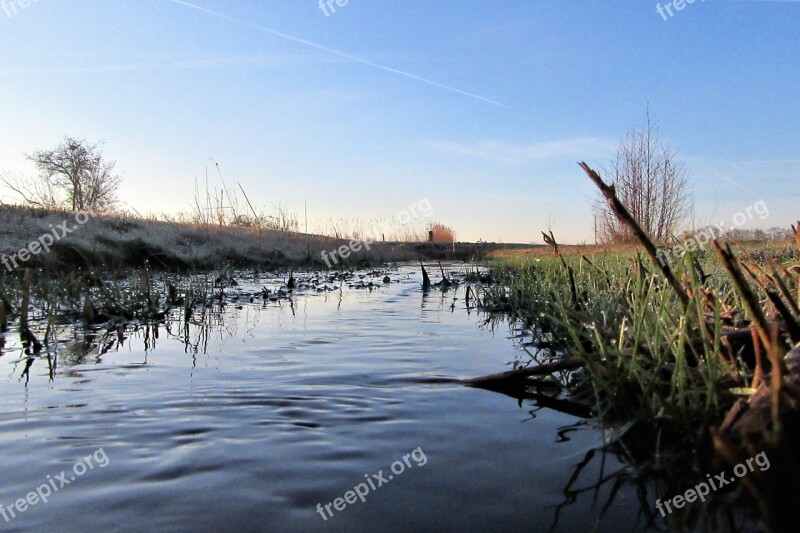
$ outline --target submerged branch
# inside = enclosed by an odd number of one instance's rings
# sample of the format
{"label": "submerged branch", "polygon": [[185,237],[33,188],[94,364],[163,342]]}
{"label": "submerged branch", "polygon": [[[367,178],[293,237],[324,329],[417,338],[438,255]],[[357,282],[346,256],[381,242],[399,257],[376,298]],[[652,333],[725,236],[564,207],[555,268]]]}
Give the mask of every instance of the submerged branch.
{"label": "submerged branch", "polygon": [[545,363],[529,368],[523,368],[505,372],[492,374],[476,378],[468,379],[462,381],[465,385],[484,388],[491,384],[499,384],[525,380],[530,377],[535,376],[546,376],[561,371],[570,371],[585,367],[585,363],[582,359],[575,357],[570,357],[555,362]]}

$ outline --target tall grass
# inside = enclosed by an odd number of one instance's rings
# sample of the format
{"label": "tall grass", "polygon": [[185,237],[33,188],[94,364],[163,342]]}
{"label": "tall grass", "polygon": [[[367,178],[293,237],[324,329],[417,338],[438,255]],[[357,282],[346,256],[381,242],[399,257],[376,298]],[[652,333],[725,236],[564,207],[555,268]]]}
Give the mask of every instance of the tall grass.
{"label": "tall grass", "polygon": [[[577,357],[584,363],[576,389],[591,389],[598,417],[607,424],[634,422],[648,426],[653,437],[653,457],[658,465],[664,446],[673,446],[676,441],[688,441],[696,445],[708,441],[708,426],[718,422],[742,389],[748,388],[753,378],[752,365],[744,364],[742,349],[729,358],[722,339],[744,318],[739,312],[743,305],[724,272],[711,258],[687,254],[673,268],[690,298],[689,305],[685,307],[661,275],[634,252],[598,256],[593,260],[585,257],[547,258],[511,259],[501,260],[494,265],[494,273],[499,283],[487,289],[485,302],[492,311],[510,314],[530,331],[536,344],[549,347],[565,356]],[[573,270],[574,292],[571,286],[569,267]],[[698,316],[703,317],[704,324],[698,324]]]}

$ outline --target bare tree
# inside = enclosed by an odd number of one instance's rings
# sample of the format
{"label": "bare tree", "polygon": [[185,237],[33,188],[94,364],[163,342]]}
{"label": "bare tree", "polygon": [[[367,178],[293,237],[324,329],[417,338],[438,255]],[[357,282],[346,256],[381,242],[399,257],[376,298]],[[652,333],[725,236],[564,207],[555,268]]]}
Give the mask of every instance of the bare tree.
{"label": "bare tree", "polygon": [[90,144],[83,140],[67,136],[59,146],[51,150],[39,151],[26,157],[36,165],[40,175],[33,179],[23,180],[5,175],[0,180],[9,188],[18,194],[29,204],[42,207],[65,207],[75,210],[106,210],[115,207],[118,202],[118,191],[122,178],[113,171],[117,163],[104,160],[100,148],[100,143]]}
{"label": "bare tree", "polygon": [[58,207],[61,203],[54,189],[53,184],[50,180],[26,180],[10,173],[3,171],[0,175],[0,181],[4,184],[12,191],[18,194],[27,204],[38,207],[53,209]]}
{"label": "bare tree", "polygon": [[[609,174],[618,196],[633,217],[650,237],[659,242],[666,242],[673,239],[678,232],[682,223],[692,214],[693,200],[687,173],[683,164],[677,161],[672,150],[662,144],[657,127],[653,123],[648,112],[642,130],[633,130],[619,146]],[[594,207],[595,225],[598,241],[603,242],[625,242],[633,239],[629,229],[618,221],[605,202],[597,201]]]}

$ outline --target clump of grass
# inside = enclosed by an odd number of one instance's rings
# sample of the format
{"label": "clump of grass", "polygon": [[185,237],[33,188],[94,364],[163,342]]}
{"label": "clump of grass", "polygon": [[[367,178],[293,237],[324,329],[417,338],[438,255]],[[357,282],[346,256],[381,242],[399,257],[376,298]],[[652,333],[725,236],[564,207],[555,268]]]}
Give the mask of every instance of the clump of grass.
{"label": "clump of grass", "polygon": [[[737,257],[728,246],[712,243],[716,259],[709,254],[688,252],[674,264],[659,262],[656,248],[601,178],[586,165],[582,165],[622,222],[629,224],[650,259],[643,259],[637,249],[595,257],[563,256],[551,232],[545,239],[556,257],[500,260],[492,271],[499,283],[485,290],[482,303],[492,312],[510,314],[532,332],[534,344],[556,351],[564,361],[580,361],[581,370],[573,373],[569,388],[572,397],[591,396],[598,418],[606,424],[624,428],[635,437],[619,440],[630,458],[665,478],[692,467],[695,475],[707,471],[714,452],[730,465],[767,448],[782,464],[777,473],[799,464],[794,451],[800,431],[800,367],[784,363],[784,356],[800,339],[800,283],[788,263],[797,257],[796,251],[745,250]],[[784,504],[791,499],[768,485],[784,485],[766,477],[745,483],[770,524],[792,506]],[[540,372],[535,368],[511,373],[514,380]],[[707,466],[698,468],[698,459]]]}
{"label": "clump of grass", "polygon": [[[732,464],[769,448],[769,457],[785,457],[784,466],[796,463],[791,442],[780,441],[783,423],[792,417],[797,423],[796,398],[788,396],[797,390],[797,376],[784,375],[783,355],[797,342],[792,333],[800,299],[798,277],[768,254],[759,255],[759,250],[743,252],[742,272],[760,280],[744,292],[725,264],[708,254],[688,254],[671,267],[688,299],[685,305],[663,276],[635,251],[588,257],[578,255],[496,260],[491,271],[496,283],[483,289],[482,304],[491,313],[509,315],[531,333],[533,344],[549,349],[555,361],[581,361],[582,369],[572,372],[565,391],[573,399],[589,398],[599,420],[605,425],[624,429],[624,437],[615,443],[636,466],[639,473],[658,480],[658,494],[668,498],[684,489],[675,479],[695,480],[714,470],[715,450],[723,449],[722,459],[738,457]],[[777,517],[779,505],[762,502],[771,493],[768,480],[747,487],[761,506]],[[753,413],[742,431],[734,431],[734,406],[741,403]],[[764,396],[772,396],[767,409],[758,414]],[[770,331],[768,339],[760,339],[759,327]],[[787,254],[783,261],[794,261],[798,254]],[[786,305],[776,305],[779,293]],[[755,432],[760,436],[755,440],[747,435]]]}
{"label": "clump of grass", "polygon": [[[693,435],[719,417],[727,404],[733,381],[728,363],[718,355],[726,326],[723,316],[727,307],[717,299],[713,308],[704,308],[707,286],[701,282],[690,254],[677,267],[676,272],[690,281],[691,309],[701,308],[708,317],[713,337],[710,342],[697,342],[698,328],[692,317],[694,310],[682,310],[680,301],[658,274],[649,270],[638,256],[625,254],[598,258],[593,261],[585,258],[512,260],[495,263],[493,273],[502,282],[488,289],[484,300],[492,311],[510,313],[530,330],[537,345],[580,358],[584,363],[583,386],[593,389],[598,416],[607,423],[643,421],[651,424],[659,443],[664,432],[674,435]],[[721,285],[720,291],[732,293],[727,286]]]}

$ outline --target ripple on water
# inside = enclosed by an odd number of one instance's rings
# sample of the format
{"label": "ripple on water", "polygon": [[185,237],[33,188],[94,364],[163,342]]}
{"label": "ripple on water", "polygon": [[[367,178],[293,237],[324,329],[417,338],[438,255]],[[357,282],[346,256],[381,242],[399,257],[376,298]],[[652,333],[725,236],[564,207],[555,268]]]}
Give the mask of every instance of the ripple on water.
{"label": "ripple on water", "polygon": [[[106,355],[60,361],[52,381],[44,362],[35,361],[27,384],[13,358],[0,358],[0,443],[5,451],[0,486],[0,505],[15,501],[46,480],[102,447],[111,461],[107,467],[88,472],[44,506],[31,508],[12,525],[24,530],[97,531],[113,530],[228,531],[514,530],[551,522],[573,470],[561,457],[574,458],[598,443],[598,433],[588,426],[570,433],[570,440],[558,443],[559,428],[576,422],[575,417],[537,409],[534,404],[460,386],[458,379],[500,371],[518,355],[508,331],[500,334],[478,327],[480,318],[464,310],[462,295],[422,294],[416,269],[405,268],[391,276],[398,281],[372,290],[343,288],[342,292],[297,295],[292,302],[229,306],[211,328],[179,322],[146,342],[141,330],[131,331],[125,345]],[[428,463],[413,467],[325,523],[316,512],[316,505],[329,503],[379,471],[389,472],[391,464],[418,447],[425,451]],[[562,524],[569,531],[593,522],[592,498],[579,498]],[[633,513],[624,510],[614,517],[620,529],[631,529]],[[5,350],[16,358],[19,348],[9,335]],[[257,284],[241,281],[242,290],[258,292]]]}

